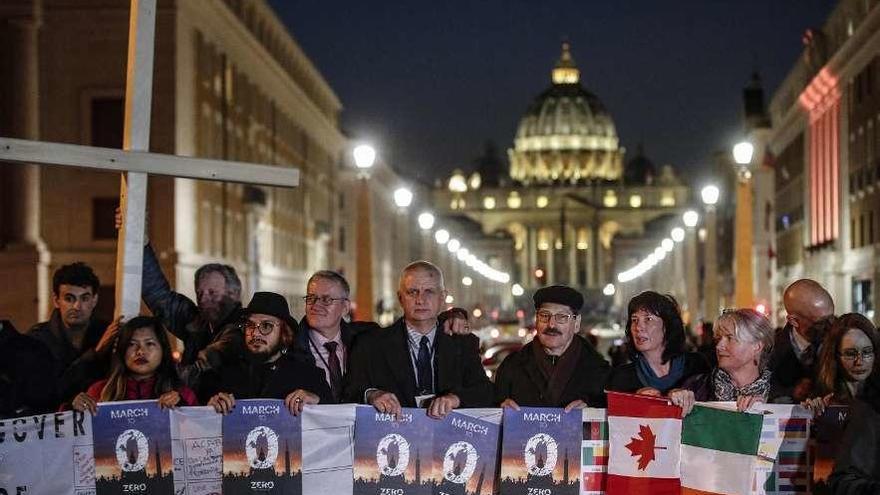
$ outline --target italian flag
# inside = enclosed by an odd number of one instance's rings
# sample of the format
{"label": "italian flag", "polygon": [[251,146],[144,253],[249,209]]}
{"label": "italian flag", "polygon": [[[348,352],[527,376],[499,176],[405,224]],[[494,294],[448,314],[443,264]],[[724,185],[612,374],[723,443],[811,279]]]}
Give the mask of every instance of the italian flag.
{"label": "italian flag", "polygon": [[694,409],[684,420],[681,442],[681,494],[717,494],[734,495],[750,493],[751,485],[761,432],[763,419],[760,414],[750,414],[699,405],[695,405]]}
{"label": "italian flag", "polygon": [[607,495],[645,493],[655,495],[678,495],[680,491],[680,447],[682,431],[681,408],[671,405],[666,399],[607,391],[608,401],[609,457],[606,482]]}

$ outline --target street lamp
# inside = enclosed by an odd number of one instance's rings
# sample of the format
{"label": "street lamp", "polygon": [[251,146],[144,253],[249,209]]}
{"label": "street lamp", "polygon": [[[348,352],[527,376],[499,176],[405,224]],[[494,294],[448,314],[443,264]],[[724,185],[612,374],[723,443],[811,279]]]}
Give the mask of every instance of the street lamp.
{"label": "street lamp", "polygon": [[704,280],[704,318],[714,318],[719,309],[718,292],[717,242],[717,220],[716,207],[720,194],[719,188],[714,185],[707,185],[701,189],[701,198],[705,206],[706,216],[706,228],[707,234],[704,246],[704,259],[705,263]]}
{"label": "street lamp", "polygon": [[682,220],[686,228],[685,245],[685,287],[688,317],[688,321],[692,323],[696,320],[699,304],[699,292],[697,248],[695,228],[699,221],[699,214],[694,210],[688,210],[682,216]]}
{"label": "street lamp", "polygon": [[701,191],[701,197],[704,204],[708,206],[714,206],[719,201],[720,191],[718,187],[714,185],[708,185],[703,187]]}
{"label": "street lamp", "polygon": [[511,292],[513,296],[518,297],[523,295],[524,293],[524,288],[519,284],[514,284],[511,288]]}
{"label": "street lamp", "polygon": [[670,234],[672,239],[675,243],[681,243],[685,238],[685,230],[680,227],[676,227],[672,229]]}
{"label": "street lamp", "polygon": [[699,215],[696,211],[692,210],[688,210],[683,214],[682,218],[684,223],[686,227],[692,228],[696,226],[699,220]]}
{"label": "street lamp", "polygon": [[357,270],[356,275],[357,287],[356,306],[357,318],[368,321],[373,320],[373,303],[372,286],[373,282],[372,269],[372,233],[371,224],[370,201],[371,194],[368,181],[369,175],[369,170],[374,164],[376,157],[376,150],[368,144],[359,144],[352,151],[355,164],[359,171],[357,211],[357,224],[356,231],[358,246],[356,253]]}
{"label": "street lamp", "polygon": [[447,245],[448,250],[452,253],[455,253],[460,249],[461,245],[460,241],[454,238],[450,240],[449,241]]}
{"label": "street lamp", "polygon": [[749,141],[744,141],[736,144],[733,148],[733,156],[736,163],[742,166],[747,166],[751,163],[754,152],[754,147]]}
{"label": "street lamp", "polygon": [[404,187],[400,187],[394,191],[393,196],[394,201],[396,205],[400,208],[405,208],[409,207],[412,202],[413,198],[413,194],[408,188]]}
{"label": "street lamp", "polygon": [[743,141],[733,146],[733,158],[737,165],[736,209],[735,213],[734,246],[734,302],[737,307],[751,307],[753,303],[752,251],[754,235],[753,230],[752,191],[751,176],[755,149],[751,142]]}
{"label": "street lamp", "polygon": [[441,245],[446,244],[450,239],[450,233],[444,229],[440,229],[435,232],[434,237],[436,242]]}
{"label": "street lamp", "polygon": [[424,212],[419,215],[417,220],[420,228],[423,230],[430,230],[433,226],[435,222],[435,216],[429,212]]}

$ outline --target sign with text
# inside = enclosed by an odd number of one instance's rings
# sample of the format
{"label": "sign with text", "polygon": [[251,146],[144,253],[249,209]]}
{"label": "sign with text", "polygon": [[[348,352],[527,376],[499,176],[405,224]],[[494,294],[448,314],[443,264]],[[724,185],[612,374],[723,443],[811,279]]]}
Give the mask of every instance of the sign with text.
{"label": "sign with text", "polygon": [[505,409],[503,419],[500,493],[537,493],[544,495],[578,494],[580,485],[580,451],[582,443],[582,415],[580,410],[567,413],[557,408],[530,408],[524,407],[519,410]]}
{"label": "sign with text", "polygon": [[494,484],[499,445],[500,425],[458,413],[452,412],[442,421],[435,425],[434,436],[434,469],[437,479],[434,493],[440,495],[490,495],[495,493]]}

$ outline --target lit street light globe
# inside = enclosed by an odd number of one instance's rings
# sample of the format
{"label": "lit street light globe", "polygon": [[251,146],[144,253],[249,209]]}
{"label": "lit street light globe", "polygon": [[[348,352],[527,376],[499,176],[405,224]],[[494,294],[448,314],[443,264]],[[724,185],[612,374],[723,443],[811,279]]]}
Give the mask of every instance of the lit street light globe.
{"label": "lit street light globe", "polygon": [[418,217],[418,224],[422,230],[430,230],[433,226],[435,222],[435,216],[429,212],[422,212]]}
{"label": "lit street light globe", "polygon": [[441,245],[445,244],[450,240],[450,235],[448,231],[444,229],[439,229],[441,230],[436,231],[434,236],[437,243]]}
{"label": "lit street light globe", "polygon": [[668,238],[664,238],[661,242],[661,248],[667,252],[671,252],[674,248],[674,244],[673,240]]}
{"label": "lit street light globe", "polygon": [[671,232],[671,237],[674,242],[679,243],[683,241],[685,237],[685,230],[680,227],[674,227]]}
{"label": "lit street light globe", "polygon": [[748,165],[751,163],[754,151],[754,147],[749,141],[744,141],[736,144],[733,148],[733,154],[735,162],[740,165]]}
{"label": "lit street light globe", "polygon": [[376,150],[371,146],[366,144],[362,144],[355,147],[353,151],[353,154],[356,166],[360,169],[368,169],[372,167],[375,161],[376,155]]}
{"label": "lit street light globe", "polygon": [[683,214],[682,218],[685,225],[686,226],[691,228],[696,226],[699,220],[699,215],[696,211],[692,210],[688,210]]}
{"label": "lit street light globe", "polygon": [[449,240],[448,244],[447,245],[448,250],[453,253],[457,252],[460,248],[461,246],[460,241],[457,241],[459,240],[453,238],[453,239]]}
{"label": "lit street light globe", "polygon": [[394,191],[393,196],[394,201],[396,205],[400,208],[405,208],[409,207],[412,202],[413,198],[413,194],[408,188],[404,187],[400,187]]}
{"label": "lit street light globe", "polygon": [[612,296],[615,294],[616,290],[615,286],[613,284],[609,283],[603,288],[603,294],[606,296]]}
{"label": "lit street light globe", "polygon": [[704,204],[708,206],[714,206],[719,201],[720,191],[718,187],[714,185],[708,185],[703,187],[701,191],[701,198]]}
{"label": "lit street light globe", "polygon": [[511,288],[511,292],[513,296],[518,297],[523,295],[524,293],[524,288],[519,284],[514,284]]}

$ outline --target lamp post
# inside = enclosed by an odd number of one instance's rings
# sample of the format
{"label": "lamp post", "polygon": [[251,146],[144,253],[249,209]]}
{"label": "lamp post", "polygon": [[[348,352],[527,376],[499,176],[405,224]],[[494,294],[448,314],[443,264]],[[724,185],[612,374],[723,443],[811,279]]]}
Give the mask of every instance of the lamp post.
{"label": "lamp post", "polygon": [[362,144],[354,147],[353,154],[355,164],[358,169],[357,221],[356,234],[357,241],[356,258],[357,267],[356,278],[357,287],[356,302],[356,311],[358,320],[373,321],[373,292],[371,219],[370,204],[369,171],[375,162],[376,152],[371,145]]}
{"label": "lamp post", "polygon": [[751,307],[754,301],[752,266],[752,247],[754,239],[753,226],[751,169],[754,147],[751,143],[744,141],[735,145],[733,149],[733,156],[737,166],[737,180],[735,221],[734,272],[735,284],[734,299],[736,307]]}
{"label": "lamp post", "polygon": [[704,319],[713,319],[717,314],[719,309],[717,251],[717,220],[716,207],[720,194],[719,188],[714,185],[706,185],[701,191],[701,199],[705,206],[706,218],[706,236],[704,256],[705,263],[704,282]]}
{"label": "lamp post", "polygon": [[[688,210],[683,214],[682,219],[686,229],[684,238],[685,242],[685,259],[686,295],[687,307],[690,321],[695,323],[698,313],[699,302],[698,279],[698,265],[696,243],[696,226],[699,221],[699,214],[693,210]],[[676,234],[677,237],[682,234]]]}

